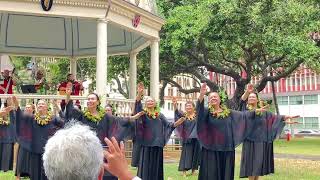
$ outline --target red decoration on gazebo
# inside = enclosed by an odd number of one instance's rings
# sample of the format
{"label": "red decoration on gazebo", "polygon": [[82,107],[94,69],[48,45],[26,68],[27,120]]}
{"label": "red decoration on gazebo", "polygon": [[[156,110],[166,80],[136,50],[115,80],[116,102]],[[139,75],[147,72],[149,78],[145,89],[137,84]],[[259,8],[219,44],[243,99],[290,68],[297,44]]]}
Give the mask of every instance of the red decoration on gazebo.
{"label": "red decoration on gazebo", "polygon": [[141,17],[140,15],[136,15],[132,21],[133,27],[137,28],[140,23]]}

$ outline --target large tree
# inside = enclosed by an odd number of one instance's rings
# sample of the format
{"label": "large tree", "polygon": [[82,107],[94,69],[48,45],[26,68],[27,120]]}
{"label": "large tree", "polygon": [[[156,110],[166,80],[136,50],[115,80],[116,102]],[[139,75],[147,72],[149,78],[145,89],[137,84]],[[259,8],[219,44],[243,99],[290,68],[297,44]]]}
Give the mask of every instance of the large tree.
{"label": "large tree", "polygon": [[[164,72],[187,73],[192,74],[203,82],[207,82],[211,90],[218,90],[218,85],[211,81],[202,73],[210,71],[226,75],[231,77],[235,80],[237,87],[235,91],[235,95],[231,100],[231,105],[236,106],[237,102],[244,90],[246,84],[250,82],[253,76],[257,76],[262,77],[256,87],[259,92],[265,87],[268,81],[276,81],[291,74],[295,70],[302,64],[313,66],[320,66],[319,58],[320,50],[308,34],[319,30],[320,24],[319,17],[319,11],[314,1],[292,0],[259,0],[254,1],[224,0],[202,0],[184,1],[178,5],[175,1],[170,1],[169,8],[167,4],[159,0],[160,9],[167,9],[165,14],[167,22],[161,35],[162,39],[161,44],[161,62],[171,66],[165,66]],[[172,80],[172,73],[161,73],[161,78],[179,87],[180,91],[185,93],[198,92],[198,88],[185,90]],[[240,75],[242,71],[247,74],[246,78]],[[176,5],[172,7],[172,3]]]}

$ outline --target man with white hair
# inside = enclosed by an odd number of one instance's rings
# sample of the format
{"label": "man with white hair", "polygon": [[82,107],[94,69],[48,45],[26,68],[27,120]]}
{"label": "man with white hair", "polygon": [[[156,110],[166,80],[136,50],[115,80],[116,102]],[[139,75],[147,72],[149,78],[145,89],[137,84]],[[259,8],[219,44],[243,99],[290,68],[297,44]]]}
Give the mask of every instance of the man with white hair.
{"label": "man with white hair", "polygon": [[[49,139],[45,147],[45,151],[43,156],[44,168],[46,175],[49,180],[102,180],[104,172],[103,159],[104,159],[103,148],[98,137],[94,131],[90,130],[89,126],[79,124],[79,123],[72,122],[64,127],[66,128],[57,131],[55,135]],[[134,179],[128,169],[123,167],[129,167],[125,164],[126,162],[124,156],[122,142],[120,149],[115,139],[114,138],[110,141],[106,140],[110,150],[106,151],[106,157],[109,162],[104,165],[109,171],[123,180],[130,180]],[[122,169],[118,168],[122,166]]]}

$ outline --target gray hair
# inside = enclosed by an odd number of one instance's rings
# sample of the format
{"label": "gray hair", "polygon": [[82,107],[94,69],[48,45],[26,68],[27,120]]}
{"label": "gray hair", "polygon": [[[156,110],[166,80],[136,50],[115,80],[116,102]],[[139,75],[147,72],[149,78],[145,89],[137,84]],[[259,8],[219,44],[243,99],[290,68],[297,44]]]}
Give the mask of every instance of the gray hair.
{"label": "gray hair", "polygon": [[43,156],[43,164],[45,173],[49,180],[97,180],[101,168],[103,164],[103,148],[95,132],[93,131],[87,126],[77,123],[72,122],[66,125],[65,128],[58,131],[50,138],[45,146],[45,150]]}

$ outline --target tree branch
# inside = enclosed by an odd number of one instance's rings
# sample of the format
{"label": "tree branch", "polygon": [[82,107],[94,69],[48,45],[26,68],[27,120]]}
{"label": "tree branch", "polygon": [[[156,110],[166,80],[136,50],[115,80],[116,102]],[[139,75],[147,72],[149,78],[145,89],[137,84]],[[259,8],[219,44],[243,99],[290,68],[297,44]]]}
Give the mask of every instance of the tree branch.
{"label": "tree branch", "polygon": [[259,92],[263,90],[266,85],[268,81],[278,81],[280,79],[288,76],[302,64],[305,61],[301,59],[299,60],[293,65],[288,69],[285,71],[281,73],[274,76],[267,76],[263,77],[259,83],[259,85],[257,87],[257,91]]}
{"label": "tree branch", "polygon": [[173,80],[168,78],[165,78],[165,82],[166,81],[175,87],[177,87],[179,91],[185,94],[189,94],[191,93],[198,92],[200,91],[200,87],[198,87],[190,89],[185,89],[179,84]]}
{"label": "tree branch", "polygon": [[126,97],[127,99],[129,97],[128,93],[124,91],[124,89],[122,87],[119,77],[115,77],[116,83],[117,81],[118,89],[119,93]]}

